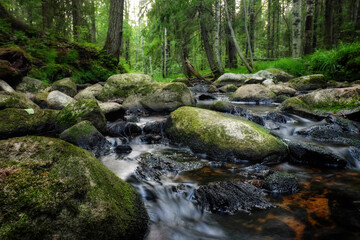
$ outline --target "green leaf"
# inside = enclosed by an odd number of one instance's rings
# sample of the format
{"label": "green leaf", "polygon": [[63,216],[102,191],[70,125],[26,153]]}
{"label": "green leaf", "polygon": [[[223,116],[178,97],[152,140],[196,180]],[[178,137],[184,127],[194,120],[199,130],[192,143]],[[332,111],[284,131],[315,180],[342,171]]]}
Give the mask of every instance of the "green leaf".
{"label": "green leaf", "polygon": [[30,115],[34,114],[34,109],[25,109],[26,112]]}

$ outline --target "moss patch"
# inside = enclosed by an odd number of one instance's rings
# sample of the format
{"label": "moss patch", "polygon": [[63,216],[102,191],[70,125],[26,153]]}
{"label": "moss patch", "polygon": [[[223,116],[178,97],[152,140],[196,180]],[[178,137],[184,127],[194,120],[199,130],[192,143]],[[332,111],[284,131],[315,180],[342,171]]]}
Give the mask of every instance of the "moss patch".
{"label": "moss patch", "polygon": [[33,109],[39,108],[37,105],[30,100],[24,95],[20,93],[14,92],[0,92],[0,110],[7,108],[35,108]]}
{"label": "moss patch", "polygon": [[0,239],[52,239],[56,237],[62,239],[142,239],[146,230],[148,218],[139,196],[131,186],[118,178],[104,166],[89,152],[58,139],[39,137],[24,137],[10,139],[6,141],[0,141],[0,172],[6,172],[5,176],[1,173],[0,190]]}

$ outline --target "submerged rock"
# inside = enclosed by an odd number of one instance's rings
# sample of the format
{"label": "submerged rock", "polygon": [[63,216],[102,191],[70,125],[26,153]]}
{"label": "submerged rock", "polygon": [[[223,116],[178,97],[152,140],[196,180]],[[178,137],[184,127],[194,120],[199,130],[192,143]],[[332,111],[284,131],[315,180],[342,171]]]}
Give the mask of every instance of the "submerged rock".
{"label": "submerged rock", "polygon": [[75,102],[69,104],[64,108],[60,112],[57,118],[56,123],[56,128],[61,132],[77,123],[87,120],[91,122],[100,132],[104,130],[106,125],[106,119],[99,106],[96,100],[86,99],[82,99]]}
{"label": "submerged rock", "polygon": [[188,146],[195,151],[205,153],[210,157],[221,161],[246,160],[257,162],[266,162],[270,163],[279,162],[287,155],[287,148],[286,144],[268,133],[269,131],[245,119],[208,110],[190,107],[182,107],[170,114],[167,121],[167,127],[166,131],[171,140]]}
{"label": "submerged rock", "polygon": [[50,110],[34,109],[34,113],[28,112],[23,109],[16,109],[9,108],[0,111],[0,139],[6,139],[4,138],[23,136],[31,134],[41,135],[42,134],[49,134],[55,130],[55,122],[59,111],[54,110]]}
{"label": "submerged rock", "polygon": [[119,178],[102,164],[89,152],[59,139],[40,137],[22,137],[0,141],[0,156],[1,170],[7,174],[0,174],[0,211],[3,215],[0,219],[0,233],[2,239],[139,239],[143,239],[148,227],[148,216],[140,197],[130,185]]}
{"label": "submerged rock", "polygon": [[40,107],[36,105],[36,104],[27,98],[24,94],[16,92],[7,92],[1,91],[0,94],[0,110],[8,108],[19,108],[24,109],[31,108],[36,109]]}
{"label": "submerged rock", "polygon": [[262,101],[269,100],[271,101],[275,99],[276,95],[270,90],[264,86],[259,84],[248,84],[250,85],[245,85],[239,88],[235,91],[231,97],[232,101],[253,101],[257,102]]}
{"label": "submerged rock", "polygon": [[266,177],[264,180],[262,187],[267,190],[274,193],[291,194],[296,192],[299,188],[299,184],[298,180],[295,175],[292,174],[287,172],[277,171],[272,174]]}
{"label": "submerged rock", "polygon": [[226,93],[235,92],[238,88],[238,87],[232,84],[228,84],[224,86],[219,89],[220,92]]}
{"label": "submerged rock", "polygon": [[214,95],[206,94],[202,94],[197,98],[201,101],[206,100],[216,100],[216,97],[212,96]]}
{"label": "submerged rock", "polygon": [[141,135],[142,131],[140,127],[135,123],[119,120],[117,121],[112,123],[108,123],[106,126],[106,132],[109,136],[118,137],[135,137]]}
{"label": "submerged rock", "polygon": [[160,181],[160,178],[162,175],[169,174],[175,175],[181,172],[194,170],[202,168],[205,165],[199,159],[187,152],[179,150],[170,149],[168,150],[163,150],[157,151],[153,153],[146,153],[141,155],[139,161],[138,160],[139,165],[136,170],[135,175],[137,179],[142,180],[151,180]]}
{"label": "submerged rock", "polygon": [[217,183],[213,183],[203,186],[201,186],[196,190],[195,197],[196,200],[202,208],[208,211],[222,213],[226,213],[233,214],[239,212],[250,212],[255,209],[267,209],[275,206],[268,202],[263,198],[263,191],[248,183],[236,181],[222,181]]}
{"label": "submerged rock", "polygon": [[281,111],[293,113],[304,116],[315,118],[322,118],[326,117],[331,114],[336,114],[342,116],[346,116],[350,119],[358,121],[360,120],[360,86],[354,86],[356,87],[344,88],[327,89],[323,90],[315,91],[311,93],[291,98],[282,103],[280,107]]}
{"label": "submerged rock", "polygon": [[320,74],[312,74],[314,75],[303,76],[298,78],[292,79],[288,82],[289,86],[297,90],[313,90],[321,88],[326,88],[327,86],[327,82],[325,79],[324,75]]}
{"label": "submerged rock", "polygon": [[57,90],[71,97],[73,97],[75,96],[77,92],[77,88],[76,84],[72,78],[64,78],[64,79],[54,82],[52,86],[53,90]]}
{"label": "submerged rock", "polygon": [[347,164],[346,160],[336,155],[331,152],[320,146],[316,146],[312,144],[302,143],[289,141],[288,144],[290,152],[291,161],[298,164],[307,165],[318,167],[340,168],[344,168]]}
{"label": "submerged rock", "polygon": [[110,153],[110,149],[111,145],[101,133],[88,121],[83,121],[78,123],[62,132],[59,137],[61,139],[87,150],[92,153],[97,157],[105,155]]}

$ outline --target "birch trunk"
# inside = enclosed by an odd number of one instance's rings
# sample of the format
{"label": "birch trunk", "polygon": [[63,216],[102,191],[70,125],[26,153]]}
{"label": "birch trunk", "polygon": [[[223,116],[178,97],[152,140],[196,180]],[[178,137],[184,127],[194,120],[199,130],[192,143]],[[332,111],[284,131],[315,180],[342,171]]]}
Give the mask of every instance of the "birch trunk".
{"label": "birch trunk", "polygon": [[301,49],[302,45],[301,32],[302,28],[301,23],[301,0],[293,0],[292,15],[293,13],[293,33],[292,48],[293,46],[292,52],[292,56],[293,58],[297,58],[301,57],[302,53]]}

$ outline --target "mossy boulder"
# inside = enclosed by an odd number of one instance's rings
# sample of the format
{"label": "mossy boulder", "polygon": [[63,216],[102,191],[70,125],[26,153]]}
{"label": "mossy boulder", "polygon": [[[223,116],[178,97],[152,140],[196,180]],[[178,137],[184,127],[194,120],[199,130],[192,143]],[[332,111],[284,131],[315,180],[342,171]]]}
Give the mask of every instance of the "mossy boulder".
{"label": "mossy boulder", "polygon": [[88,121],[83,121],[78,123],[62,132],[59,137],[61,139],[87,150],[93,153],[97,157],[104,155],[109,153],[111,145],[101,133]]}
{"label": "mossy boulder", "polygon": [[215,93],[219,91],[217,87],[213,85],[209,86],[209,87],[207,91],[209,93]]}
{"label": "mossy boulder", "polygon": [[210,109],[215,111],[222,112],[230,113],[232,111],[233,107],[234,106],[229,103],[230,102],[221,101],[217,101],[213,103],[210,107]]}
{"label": "mossy boulder", "polygon": [[30,134],[35,134],[39,135],[44,134],[49,134],[50,132],[55,130],[55,122],[59,111],[54,110],[40,109],[34,109],[34,113],[28,113],[25,109],[20,109],[8,108],[0,111],[0,139],[6,139],[4,138],[23,136]]}
{"label": "mossy boulder", "polygon": [[73,97],[76,95],[77,91],[77,87],[75,81],[71,78],[64,78],[64,79],[54,82],[52,86],[53,90],[57,90],[66,94],[67,95],[71,97]]}
{"label": "mossy boulder", "polygon": [[27,108],[31,108],[36,109],[40,107],[36,105],[36,104],[27,98],[24,94],[16,92],[2,92],[4,91],[0,92],[0,110],[7,108],[20,108],[24,109]]}
{"label": "mossy boulder", "polygon": [[141,100],[141,104],[146,108],[152,111],[159,112],[170,112],[182,106],[191,106],[195,105],[195,98],[190,90],[185,84],[181,83],[170,83],[168,84],[160,85],[158,89],[154,92],[147,95]]}
{"label": "mossy boulder", "polygon": [[226,93],[230,92],[234,92],[239,88],[233,84],[228,84],[224,86],[219,89],[220,92]]}
{"label": "mossy boulder", "polygon": [[274,68],[270,68],[272,69],[268,69],[260,71],[257,73],[256,74],[263,77],[267,79],[272,79],[279,82],[286,82],[294,78],[294,76],[280,69]]}
{"label": "mossy boulder", "polygon": [[119,178],[104,166],[90,153],[85,150],[59,139],[43,137],[32,137],[28,136],[0,141],[0,199],[0,238],[5,240],[18,239],[143,239],[147,229],[148,216],[140,197],[130,185]]}
{"label": "mossy boulder", "polygon": [[286,84],[270,84],[266,87],[278,96],[282,95],[289,96],[293,96],[295,95],[297,91],[294,89],[285,85]]}
{"label": "mossy boulder", "polygon": [[48,95],[51,93],[49,92],[43,92],[36,94],[34,98],[34,102],[39,106],[42,108],[47,108],[48,106],[47,101]]}
{"label": "mossy boulder", "polygon": [[49,84],[44,82],[37,79],[32,78],[28,77],[24,77],[17,87],[16,86],[16,91],[27,93],[27,92],[35,94],[39,93],[43,91],[50,86]]}
{"label": "mossy boulder", "polygon": [[289,86],[297,90],[313,90],[317,89],[326,88],[327,86],[327,82],[325,79],[324,75],[320,74],[312,74],[314,75],[303,76],[298,78],[292,79],[288,82]]}
{"label": "mossy boulder", "polygon": [[113,102],[107,102],[103,103],[99,103],[99,105],[107,120],[110,121],[114,121],[118,119],[123,119],[125,115],[126,111],[125,107],[124,107],[120,104]]}
{"label": "mossy boulder", "polygon": [[91,122],[99,131],[103,131],[106,125],[106,119],[103,113],[100,108],[98,103],[96,100],[86,99],[82,99],[75,102],[71,103],[61,110],[57,118],[56,122],[56,126],[57,130],[61,132],[70,127],[82,121],[87,120]]}
{"label": "mossy boulder", "polygon": [[288,99],[281,104],[280,109],[282,111],[293,113],[314,118],[323,118],[331,114],[346,115],[349,119],[356,120],[360,120],[360,86],[354,86],[356,87],[344,88],[338,88],[315,91],[311,93],[295,97]]}
{"label": "mossy boulder", "polygon": [[184,77],[179,77],[177,78],[172,80],[171,82],[176,82],[183,83],[187,86],[191,86],[191,83],[189,79]]}
{"label": "mossy boulder", "polygon": [[148,94],[152,92],[156,89],[158,84],[153,78],[149,76],[144,74],[127,73],[125,74],[119,74],[111,76],[105,83],[102,92],[98,95],[98,99],[102,101],[106,101],[115,99],[120,98],[125,98],[133,94],[139,94],[144,95]]}
{"label": "mossy boulder", "polygon": [[76,95],[75,95],[74,99],[78,100],[79,99],[94,99],[102,92],[103,86],[100,84],[97,84],[90,86],[82,90]]}
{"label": "mossy boulder", "polygon": [[260,84],[248,84],[250,85],[245,85],[239,88],[235,91],[231,97],[232,101],[256,101],[256,102],[264,100],[273,100],[276,96],[273,92],[266,87]]}
{"label": "mossy boulder", "polygon": [[[60,110],[67,106],[69,104],[75,102],[75,100],[71,97],[67,95],[66,94],[56,90],[57,91],[53,91],[48,94],[47,97],[46,102],[47,100],[47,106],[50,108]],[[45,97],[45,95],[44,95],[40,97]]]}
{"label": "mossy boulder", "polygon": [[168,118],[166,131],[169,137],[174,141],[187,145],[193,150],[199,152],[205,152],[211,158],[221,161],[231,161],[235,159],[247,160],[255,162],[280,162],[287,154],[287,148],[286,144],[270,134],[267,130],[256,124],[242,118],[220,113],[214,111],[190,107],[181,107],[170,114]]}

